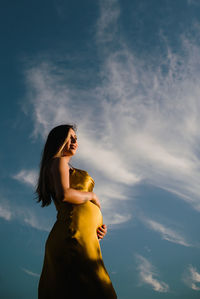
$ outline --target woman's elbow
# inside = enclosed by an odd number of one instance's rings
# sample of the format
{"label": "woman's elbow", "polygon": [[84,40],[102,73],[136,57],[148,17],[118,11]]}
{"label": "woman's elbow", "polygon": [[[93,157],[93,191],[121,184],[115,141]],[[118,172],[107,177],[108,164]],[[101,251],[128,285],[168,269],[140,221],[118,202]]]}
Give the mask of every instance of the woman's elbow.
{"label": "woman's elbow", "polygon": [[61,200],[64,202],[70,202],[71,196],[71,190],[72,189],[68,188],[64,190],[61,195]]}

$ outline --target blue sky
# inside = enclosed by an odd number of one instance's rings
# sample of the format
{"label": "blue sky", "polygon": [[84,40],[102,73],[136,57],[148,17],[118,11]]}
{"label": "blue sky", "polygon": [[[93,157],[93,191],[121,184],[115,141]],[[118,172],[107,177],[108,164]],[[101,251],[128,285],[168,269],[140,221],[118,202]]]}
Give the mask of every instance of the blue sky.
{"label": "blue sky", "polygon": [[1,43],[1,129],[0,218],[1,248],[0,297],[7,299],[37,299],[37,285],[42,266],[46,238],[56,219],[56,211],[54,205],[42,209],[34,200],[34,188],[38,173],[41,154],[45,139],[51,128],[62,123],[77,123],[79,148],[72,162],[72,166],[87,170],[95,181],[95,191],[101,200],[104,220],[108,227],[108,233],[101,243],[103,257],[119,299],[141,298],[194,299],[200,297],[200,239],[199,235],[200,191],[200,138],[199,131],[200,95],[199,79],[200,73],[200,3],[196,0],[135,0],[69,1],[59,0],[36,1],[1,1],[0,17]]}

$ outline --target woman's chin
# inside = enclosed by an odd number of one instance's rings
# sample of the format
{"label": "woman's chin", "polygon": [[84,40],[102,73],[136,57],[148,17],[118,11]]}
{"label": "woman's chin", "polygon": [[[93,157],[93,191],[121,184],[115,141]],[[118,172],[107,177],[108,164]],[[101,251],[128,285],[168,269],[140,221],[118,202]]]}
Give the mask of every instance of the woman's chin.
{"label": "woman's chin", "polygon": [[73,156],[76,152],[76,149],[70,149],[70,152]]}

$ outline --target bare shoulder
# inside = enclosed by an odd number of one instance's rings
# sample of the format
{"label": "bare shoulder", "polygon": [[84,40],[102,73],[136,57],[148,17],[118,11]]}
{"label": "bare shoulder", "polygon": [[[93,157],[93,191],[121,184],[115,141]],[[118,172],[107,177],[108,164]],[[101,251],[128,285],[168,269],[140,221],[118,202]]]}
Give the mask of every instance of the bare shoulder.
{"label": "bare shoulder", "polygon": [[50,168],[52,173],[59,172],[68,171],[69,169],[69,167],[66,157],[56,157],[58,158],[54,158],[51,162],[51,166]]}
{"label": "bare shoulder", "polygon": [[51,162],[50,173],[51,171],[52,183],[54,189],[55,197],[55,198],[60,199],[62,199],[63,198],[64,190],[68,189],[70,187],[69,176],[69,169],[68,160],[64,157],[59,157],[57,158],[53,158]]}

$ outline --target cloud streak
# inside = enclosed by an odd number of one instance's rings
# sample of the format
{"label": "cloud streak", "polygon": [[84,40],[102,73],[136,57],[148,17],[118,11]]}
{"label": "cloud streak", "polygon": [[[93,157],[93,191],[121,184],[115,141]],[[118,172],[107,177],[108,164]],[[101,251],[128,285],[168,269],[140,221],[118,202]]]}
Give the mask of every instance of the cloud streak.
{"label": "cloud streak", "polygon": [[117,0],[101,0],[103,1],[99,1],[99,6],[100,14],[99,18],[97,22],[96,31],[97,43],[112,43],[113,41],[116,37],[118,20],[120,15],[120,10],[119,5]]}
{"label": "cloud streak", "polygon": [[136,255],[136,260],[138,264],[138,266],[137,268],[139,272],[139,277],[141,285],[142,284],[146,284],[152,287],[153,290],[157,292],[164,293],[168,292],[169,290],[169,286],[164,282],[159,280],[157,271],[155,268],[147,259],[140,255]]}
{"label": "cloud streak", "polygon": [[0,218],[2,218],[8,221],[18,220],[33,228],[43,231],[47,231],[49,232],[51,228],[51,224],[48,218],[42,217],[40,215],[41,211],[36,210],[32,207],[30,208],[26,206],[21,206],[14,204],[16,203],[9,204],[11,203],[7,200],[2,200],[1,198],[0,203]]}
{"label": "cloud streak", "polygon": [[13,214],[9,206],[9,202],[1,199],[0,202],[0,217],[8,221],[10,221],[12,217]]}
{"label": "cloud streak", "polygon": [[40,277],[40,275],[29,270],[25,268],[21,268],[25,273],[31,276],[36,277]]}
{"label": "cloud streak", "polygon": [[15,179],[20,182],[34,187],[36,186],[37,178],[38,175],[36,171],[34,170],[26,170],[25,169],[21,170],[16,174],[11,177],[14,179]]}
{"label": "cloud streak", "polygon": [[142,220],[146,225],[147,227],[160,234],[162,238],[163,239],[168,241],[174,243],[188,247],[191,247],[192,245],[188,243],[182,235],[173,229],[167,227],[160,223],[153,220],[147,218],[143,218],[143,220]]}

